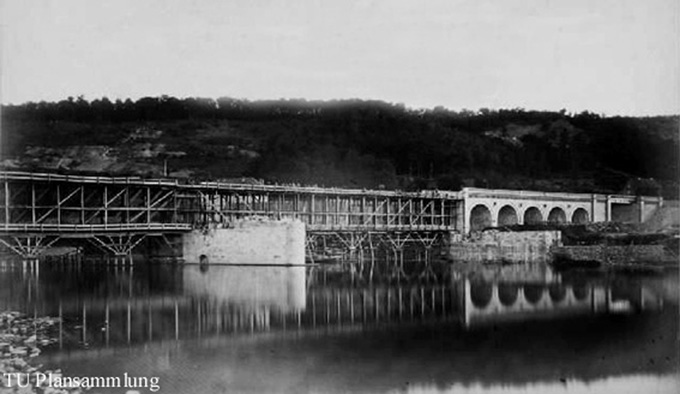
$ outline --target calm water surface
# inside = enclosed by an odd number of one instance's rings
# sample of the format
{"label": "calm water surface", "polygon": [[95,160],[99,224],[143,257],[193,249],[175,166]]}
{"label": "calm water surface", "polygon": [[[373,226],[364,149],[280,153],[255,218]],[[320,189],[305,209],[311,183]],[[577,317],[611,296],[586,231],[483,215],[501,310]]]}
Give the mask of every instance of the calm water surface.
{"label": "calm water surface", "polygon": [[[159,377],[161,393],[196,393],[415,392],[419,393],[556,392],[680,392],[679,353],[678,272],[624,273],[552,272],[547,266],[503,267],[472,271],[443,266],[434,272],[397,279],[385,272],[371,279],[323,268],[251,266],[148,265],[138,261],[133,268],[91,264],[75,265],[42,264],[38,272],[18,264],[0,268],[0,310],[19,310],[38,316],[62,316],[59,342],[36,359],[47,369],[61,368],[65,376],[136,376]],[[125,392],[125,389],[94,389],[90,392]]]}

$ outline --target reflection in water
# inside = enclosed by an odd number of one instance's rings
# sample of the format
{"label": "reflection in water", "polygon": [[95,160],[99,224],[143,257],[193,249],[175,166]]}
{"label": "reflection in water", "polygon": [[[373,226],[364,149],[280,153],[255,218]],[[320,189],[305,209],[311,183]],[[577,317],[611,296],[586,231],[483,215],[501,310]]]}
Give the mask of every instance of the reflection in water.
{"label": "reflection in water", "polygon": [[660,376],[638,375],[600,379],[589,382],[567,380],[550,383],[537,383],[517,386],[497,385],[492,386],[477,384],[469,385],[455,384],[444,389],[431,386],[419,386],[411,387],[405,392],[410,393],[454,393],[458,394],[473,393],[491,393],[510,394],[519,393],[542,394],[563,393],[567,391],[571,393],[605,393],[628,394],[651,393],[675,393],[680,392],[680,380],[675,373]]}
{"label": "reflection in water", "polygon": [[39,274],[17,267],[0,270],[0,308],[64,317],[61,347],[45,352],[40,361],[80,376],[135,372],[139,375],[160,374],[165,385],[162,392],[220,392],[227,391],[282,392],[412,391],[439,392],[482,384],[480,391],[503,391],[509,386],[536,391],[536,386],[556,391],[566,381],[570,390],[587,391],[606,383],[642,374],[662,385],[677,366],[678,294],[668,290],[677,286],[677,273],[653,276],[559,276],[544,266],[497,268],[480,272],[454,271],[439,275],[436,281],[391,282],[383,277],[373,282],[349,280],[341,274],[296,267],[248,266],[210,266],[206,271],[197,266],[150,265],[124,269],[104,266],[43,266]]}
{"label": "reflection in water", "polygon": [[208,271],[194,266],[188,266],[182,271],[185,295],[192,297],[207,298],[216,303],[229,303],[241,308],[248,309],[263,308],[268,310],[272,309],[281,313],[287,313],[304,310],[306,293],[305,278],[305,267],[277,267],[273,266],[265,267],[241,266],[212,266]]}
{"label": "reflection in water", "polygon": [[603,284],[592,284],[584,287],[567,284],[556,284],[542,285],[532,284],[520,285],[504,283],[475,283],[465,280],[463,297],[464,307],[464,321],[467,326],[478,324],[517,320],[524,321],[537,318],[548,319],[567,316],[589,315],[601,313],[628,313],[661,308],[663,301],[658,295],[643,286],[629,298],[615,299],[610,288]]}

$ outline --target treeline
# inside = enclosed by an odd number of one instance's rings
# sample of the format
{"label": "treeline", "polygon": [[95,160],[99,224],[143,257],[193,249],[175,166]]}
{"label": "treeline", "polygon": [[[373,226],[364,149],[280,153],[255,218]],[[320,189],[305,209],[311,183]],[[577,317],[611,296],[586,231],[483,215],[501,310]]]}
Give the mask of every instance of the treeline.
{"label": "treeline", "polygon": [[[288,100],[252,101],[224,97],[216,100],[205,98],[178,98],[163,96],[111,101],[105,98],[88,101],[82,97],[49,103],[45,102],[3,106],[3,120],[9,133],[18,133],[30,123],[33,135],[52,133],[63,124],[88,124],[93,133],[133,124],[160,124],[162,128],[181,129],[188,144],[192,139],[192,128],[224,124],[240,128],[258,157],[241,166],[241,175],[275,181],[358,187],[414,188],[433,187],[455,189],[465,185],[494,187],[613,192],[624,191],[645,194],[677,195],[677,182],[679,178],[678,115],[642,118],[602,116],[587,112],[576,114],[518,109],[452,111],[441,107],[425,110],[407,108],[403,105],[361,100],[324,101]],[[180,163],[190,168],[194,157],[195,171],[201,174],[201,155],[217,160],[224,154],[219,144],[201,146],[193,142],[191,155]],[[216,168],[208,174],[216,178],[222,175]]]}
{"label": "treeline", "polygon": [[[565,112],[529,111],[521,108],[511,109],[490,110],[485,108],[475,111],[464,109],[458,112],[441,107],[430,109],[410,109],[401,104],[395,104],[374,100],[345,100],[311,101],[300,99],[261,100],[253,101],[228,97],[222,97],[217,99],[192,97],[180,99],[166,95],[158,97],[144,97],[134,101],[130,99],[112,101],[105,97],[88,101],[83,96],[73,97],[57,102],[30,102],[18,105],[3,105],[3,119],[14,120],[89,122],[114,122],[169,121],[191,119],[221,119],[259,121],[264,120],[306,119],[343,114],[356,111],[377,113],[389,113],[396,116],[401,115],[452,121],[468,129],[483,129],[509,122],[548,122],[564,116]],[[584,112],[576,117],[600,117],[592,113]]]}

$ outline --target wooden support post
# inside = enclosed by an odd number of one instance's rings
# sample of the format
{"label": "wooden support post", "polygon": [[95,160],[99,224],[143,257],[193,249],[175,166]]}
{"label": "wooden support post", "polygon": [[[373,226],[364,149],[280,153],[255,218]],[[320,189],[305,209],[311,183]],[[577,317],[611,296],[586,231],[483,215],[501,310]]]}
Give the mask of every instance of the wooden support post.
{"label": "wooden support post", "polygon": [[360,211],[361,213],[359,217],[359,221],[362,225],[366,224],[366,213],[367,215],[366,208],[366,199],[365,195],[362,195],[361,200]]}
{"label": "wooden support post", "polygon": [[151,223],[151,191],[150,187],[146,186],[146,214],[147,212],[146,219],[146,223],[149,224]]}
{"label": "wooden support post", "polygon": [[333,223],[329,223],[329,205],[328,196],[324,194],[323,199],[323,214],[324,212],[323,220],[323,224],[326,226]]}
{"label": "wooden support post", "polygon": [[80,222],[82,225],[86,224],[85,215],[85,196],[84,185],[80,185],[80,217],[81,215]]}
{"label": "wooden support post", "polygon": [[104,217],[104,225],[108,227],[108,204],[109,206],[108,197],[108,188],[105,184],[103,191],[103,201],[104,207],[103,205]]}
{"label": "wooden support post", "polygon": [[310,217],[309,224],[313,226],[314,225],[316,224],[315,209],[315,195],[313,194],[311,194],[310,199]]}
{"label": "wooden support post", "polygon": [[4,200],[5,208],[4,206],[5,214],[5,226],[9,225],[11,221],[10,212],[10,194],[9,181],[5,178],[4,185]]}
{"label": "wooden support post", "polygon": [[399,198],[397,200],[398,207],[396,215],[397,215],[397,223],[398,227],[401,227],[403,223],[403,211],[402,200],[403,199]]}
{"label": "wooden support post", "polygon": [[36,202],[37,204],[36,198],[35,187],[35,183],[31,182],[31,218],[32,218],[31,222],[33,225],[37,224],[36,221]]}
{"label": "wooden support post", "polygon": [[340,211],[340,200],[339,196],[336,196],[335,201],[335,217],[334,221],[336,226],[339,226],[340,224],[340,215],[339,217]]}
{"label": "wooden support post", "polygon": [[374,228],[377,228],[379,224],[382,224],[382,212],[378,213],[378,208],[379,206],[378,201],[378,197],[376,196],[373,201],[373,224]]}
{"label": "wooden support post", "polygon": [[128,224],[130,223],[130,208],[131,210],[130,203],[129,186],[125,186],[124,193],[124,200],[125,216],[126,218],[125,223]]}
{"label": "wooden support post", "polygon": [[446,204],[445,200],[440,200],[440,209],[441,207],[440,213],[439,226],[441,227],[445,227],[447,224],[446,216],[446,212],[445,208]]}

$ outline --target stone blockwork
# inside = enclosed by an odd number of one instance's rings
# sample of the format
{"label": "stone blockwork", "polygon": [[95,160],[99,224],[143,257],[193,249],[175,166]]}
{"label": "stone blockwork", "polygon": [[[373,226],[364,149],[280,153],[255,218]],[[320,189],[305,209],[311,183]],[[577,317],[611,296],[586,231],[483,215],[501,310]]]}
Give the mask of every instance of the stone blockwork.
{"label": "stone blockwork", "polygon": [[651,263],[663,263],[676,260],[667,251],[663,245],[576,245],[572,246],[553,247],[553,254],[557,257],[562,260],[577,262],[597,262],[607,264]]}
{"label": "stone blockwork", "polygon": [[561,244],[561,231],[528,231],[518,232],[496,231],[484,231],[463,242],[452,242],[450,248],[450,256],[454,261],[469,262],[473,263],[482,262],[504,261],[511,262],[545,262],[550,260],[550,247]]}
{"label": "stone blockwork", "polygon": [[260,220],[244,220],[232,224],[229,228],[216,228],[192,231],[183,236],[183,256],[186,263],[198,263],[206,260],[211,263],[269,265],[299,265],[304,264],[305,252],[305,226],[301,221],[288,220],[282,221]]}

